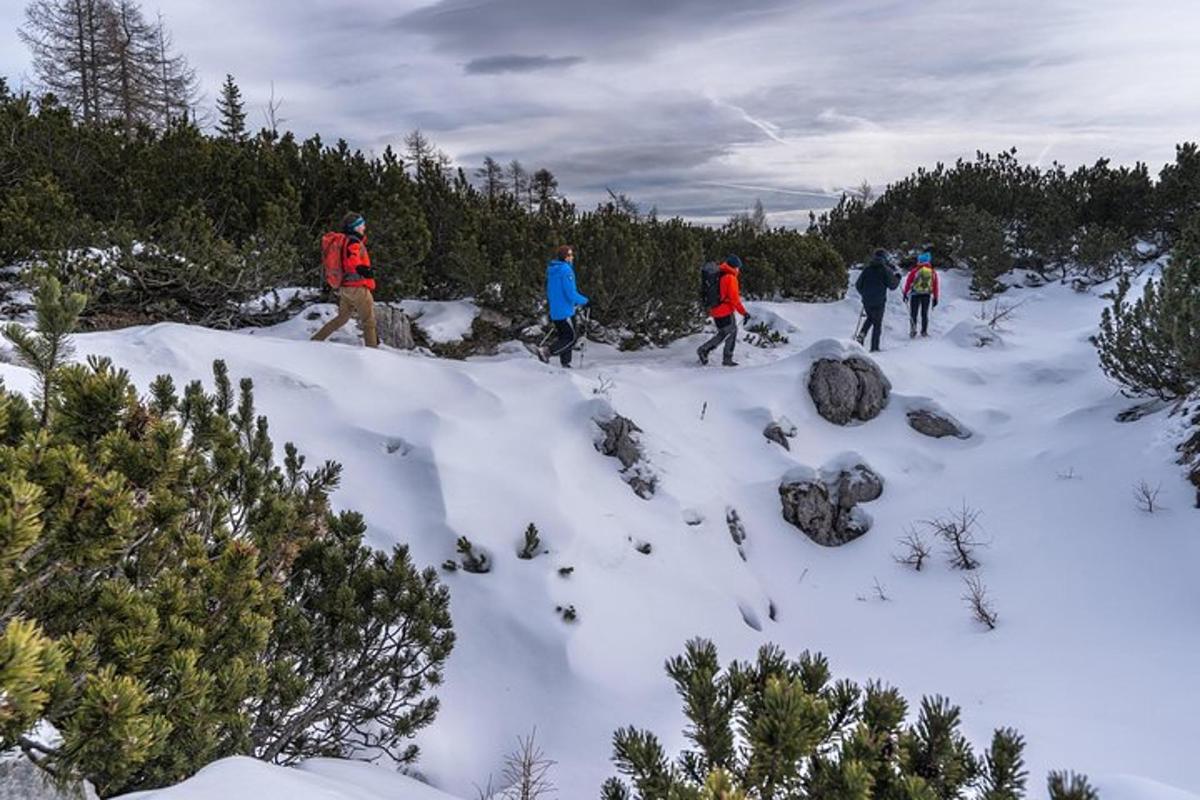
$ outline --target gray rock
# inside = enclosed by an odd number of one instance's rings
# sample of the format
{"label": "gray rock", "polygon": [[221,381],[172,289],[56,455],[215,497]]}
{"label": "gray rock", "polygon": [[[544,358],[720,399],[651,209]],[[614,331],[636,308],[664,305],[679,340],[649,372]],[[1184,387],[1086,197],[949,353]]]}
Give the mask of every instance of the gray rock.
{"label": "gray rock", "polygon": [[615,414],[609,418],[593,420],[603,433],[603,438],[596,443],[596,448],[605,455],[616,459],[622,464],[622,473],[626,482],[641,499],[650,499],[655,493],[657,486],[657,477],[643,459],[643,452],[637,436],[642,430],[631,420]]}
{"label": "gray rock", "polygon": [[865,534],[871,528],[871,519],[857,505],[878,499],[883,493],[883,481],[869,466],[860,463],[850,468],[817,474],[810,470],[796,470],[786,475],[779,488],[784,519],[798,528],[815,542],[824,546],[840,546]]}
{"label": "gray rock", "polygon": [[786,450],[790,450],[790,446],[787,435],[778,423],[773,421],[764,429],[763,434],[765,438],[778,444]]}
{"label": "gray rock", "polygon": [[845,425],[855,420],[868,421],[878,416],[887,405],[891,389],[890,382],[874,362],[860,355],[853,355],[843,360],[829,359],[820,359],[813,364],[809,376],[808,389],[820,416],[835,424]]}
{"label": "gray rock", "polygon": [[396,349],[413,350],[415,346],[412,330],[412,320],[399,306],[385,303],[377,303],[375,307],[377,331],[380,342]]}
{"label": "gray rock", "polygon": [[0,761],[0,800],[97,800],[97,795],[90,783],[77,783],[62,787],[55,785],[46,773],[35,765],[26,757],[7,753]]}
{"label": "gray rock", "polygon": [[604,433],[604,439],[596,446],[604,455],[618,459],[624,469],[629,469],[636,465],[643,457],[640,445],[634,435],[642,431],[632,420],[615,414],[610,420],[597,420],[596,423]]}
{"label": "gray rock", "polygon": [[968,439],[972,434],[952,418],[931,409],[912,409],[907,414],[907,419],[909,426],[918,432],[930,437],[937,438],[953,437],[961,439]]}

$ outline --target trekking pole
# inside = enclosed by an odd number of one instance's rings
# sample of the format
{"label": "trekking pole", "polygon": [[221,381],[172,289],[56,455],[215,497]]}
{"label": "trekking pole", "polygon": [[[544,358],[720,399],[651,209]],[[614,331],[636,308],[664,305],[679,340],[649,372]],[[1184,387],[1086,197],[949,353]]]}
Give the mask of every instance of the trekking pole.
{"label": "trekking pole", "polygon": [[853,337],[857,342],[864,321],[866,316],[865,307],[860,309],[860,313]]}
{"label": "trekking pole", "polygon": [[583,323],[583,332],[580,338],[580,344],[579,348],[580,356],[580,367],[583,367],[584,351],[587,340],[587,333],[590,326],[590,306],[585,306],[582,313]]}

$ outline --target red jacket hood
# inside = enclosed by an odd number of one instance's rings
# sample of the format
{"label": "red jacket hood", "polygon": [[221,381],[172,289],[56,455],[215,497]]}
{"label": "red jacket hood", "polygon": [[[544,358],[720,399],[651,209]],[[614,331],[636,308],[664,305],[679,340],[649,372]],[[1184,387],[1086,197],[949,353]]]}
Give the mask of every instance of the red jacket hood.
{"label": "red jacket hood", "polygon": [[723,261],[719,266],[719,268],[722,272],[732,274],[736,276],[739,275],[739,269],[731,266]]}

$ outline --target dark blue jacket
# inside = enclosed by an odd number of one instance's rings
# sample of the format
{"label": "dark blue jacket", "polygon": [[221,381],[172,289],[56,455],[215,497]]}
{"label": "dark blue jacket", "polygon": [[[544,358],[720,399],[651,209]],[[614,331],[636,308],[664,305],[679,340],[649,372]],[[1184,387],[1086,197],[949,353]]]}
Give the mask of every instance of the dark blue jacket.
{"label": "dark blue jacket", "polygon": [[546,293],[549,306],[549,316],[552,321],[564,320],[574,316],[577,307],[587,305],[589,301],[587,297],[577,292],[574,271],[570,263],[556,259],[550,261],[547,268],[546,283]]}
{"label": "dark blue jacket", "polygon": [[856,282],[855,287],[862,298],[863,306],[869,308],[882,306],[886,305],[888,291],[896,289],[900,282],[900,274],[889,268],[887,264],[879,259],[873,259],[862,271]]}

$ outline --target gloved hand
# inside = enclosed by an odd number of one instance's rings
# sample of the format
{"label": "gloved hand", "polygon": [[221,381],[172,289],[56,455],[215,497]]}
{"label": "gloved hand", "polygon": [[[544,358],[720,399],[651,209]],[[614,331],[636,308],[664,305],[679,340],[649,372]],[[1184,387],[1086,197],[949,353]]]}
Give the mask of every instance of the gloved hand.
{"label": "gloved hand", "polygon": [[902,302],[907,303],[909,299],[909,295],[906,293],[902,295]]}
{"label": "gloved hand", "polygon": [[932,305],[935,309],[936,308],[938,304],[938,300],[939,299],[935,298],[932,301]]}
{"label": "gloved hand", "polygon": [[751,320],[752,316],[748,313],[742,316],[743,320],[743,324],[747,323]]}

